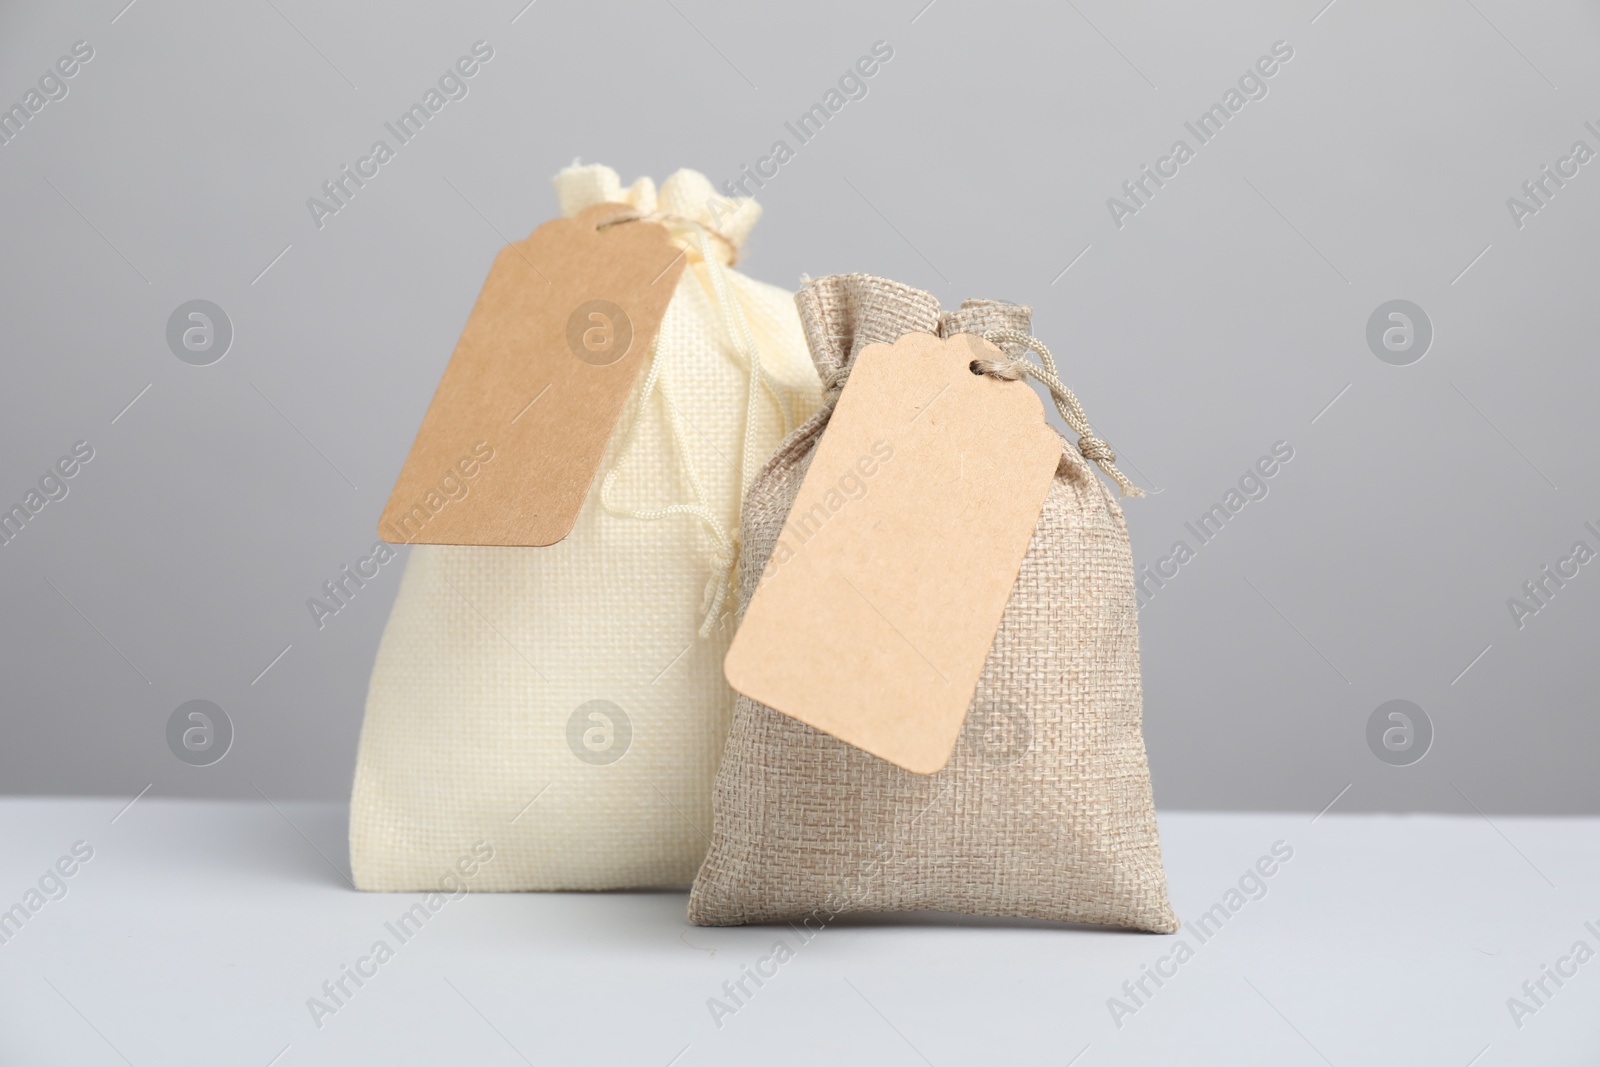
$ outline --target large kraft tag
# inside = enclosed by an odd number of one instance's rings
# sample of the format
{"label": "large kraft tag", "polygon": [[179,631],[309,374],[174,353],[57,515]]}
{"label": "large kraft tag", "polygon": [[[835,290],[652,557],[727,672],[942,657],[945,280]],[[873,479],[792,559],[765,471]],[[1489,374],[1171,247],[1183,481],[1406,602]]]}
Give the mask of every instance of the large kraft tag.
{"label": "large kraft tag", "polygon": [[546,546],[562,540],[573,528],[642,365],[646,362],[686,261],[663,225],[640,219],[628,205],[607,203],[590,207],[576,217],[551,220],[498,253],[379,521],[379,534],[390,542],[467,545]]}
{"label": "large kraft tag", "polygon": [[725,676],[736,691],[910,771],[933,774],[949,761],[1061,455],[1061,439],[1046,423],[1040,398],[1025,381],[1005,381],[973,373],[974,360],[1005,358],[993,345],[971,334],[947,338],[911,332],[891,345],[871,344],[860,352],[725,661]]}

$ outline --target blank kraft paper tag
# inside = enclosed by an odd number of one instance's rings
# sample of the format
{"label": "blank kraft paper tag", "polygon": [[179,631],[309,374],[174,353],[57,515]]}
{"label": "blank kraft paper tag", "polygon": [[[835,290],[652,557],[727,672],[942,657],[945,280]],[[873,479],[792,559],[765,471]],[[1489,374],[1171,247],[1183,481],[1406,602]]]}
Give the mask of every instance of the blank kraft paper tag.
{"label": "blank kraft paper tag", "polygon": [[380,519],[379,532],[387,541],[431,544],[545,546],[561,541],[573,527],[639,372],[646,360],[686,261],[661,224],[629,219],[638,213],[626,205],[611,203],[592,206],[576,217],[552,220],[498,253]]}
{"label": "blank kraft paper tag", "polygon": [[974,358],[1001,358],[995,347],[971,334],[946,339],[915,333],[862,349],[806,475],[780,539],[725,660],[725,675],[735,690],[907,770],[933,774],[949,761],[1061,454],[1060,439],[1044,420],[1042,402],[1026,381],[1004,381],[971,373]]}

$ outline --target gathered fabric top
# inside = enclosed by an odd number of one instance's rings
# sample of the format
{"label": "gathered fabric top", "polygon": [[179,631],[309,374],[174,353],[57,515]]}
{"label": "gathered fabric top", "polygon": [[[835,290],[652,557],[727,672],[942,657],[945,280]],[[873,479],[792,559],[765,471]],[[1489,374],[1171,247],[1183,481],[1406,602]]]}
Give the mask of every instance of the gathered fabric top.
{"label": "gathered fabric top", "polygon": [[720,194],[705,175],[690,169],[679,169],[658,187],[650,177],[641,177],[625,188],[617,172],[606,165],[575,163],[556,174],[553,180],[562,216],[573,217],[592,205],[606,202],[626,204],[638,210],[641,215],[700,229],[717,239],[709,242],[712,252],[725,266],[735,263],[747,237],[762,213],[754,198],[730,197]]}

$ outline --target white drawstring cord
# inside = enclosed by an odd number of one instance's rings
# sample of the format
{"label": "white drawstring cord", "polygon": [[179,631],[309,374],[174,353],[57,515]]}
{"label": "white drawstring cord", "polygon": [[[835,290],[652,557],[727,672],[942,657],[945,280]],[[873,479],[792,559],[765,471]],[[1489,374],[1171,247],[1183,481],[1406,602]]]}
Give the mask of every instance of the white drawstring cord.
{"label": "white drawstring cord", "polygon": [[[639,397],[634,418],[615,464],[601,482],[601,503],[613,515],[652,521],[680,514],[694,515],[706,529],[715,545],[701,608],[704,615],[698,635],[706,638],[714,631],[732,590],[732,575],[738,557],[737,521],[732,535],[713,510],[688,449],[681,412],[670,394],[670,375],[664,374],[671,359],[663,356],[658,336],[652,347],[650,369]],[[738,504],[741,508],[759,456],[756,442],[758,395],[763,389],[773,398],[784,435],[791,429],[792,401],[766,373],[743,310],[726,277],[725,267],[711,252],[704,227],[690,220],[673,217],[651,220],[689,225],[717,298],[729,349],[741,358],[747,377],[744,431],[741,448]],[[628,509],[614,503],[611,492],[636,446],[647,403],[659,385],[679,461],[694,497],[693,504],[673,504],[651,509]]]}

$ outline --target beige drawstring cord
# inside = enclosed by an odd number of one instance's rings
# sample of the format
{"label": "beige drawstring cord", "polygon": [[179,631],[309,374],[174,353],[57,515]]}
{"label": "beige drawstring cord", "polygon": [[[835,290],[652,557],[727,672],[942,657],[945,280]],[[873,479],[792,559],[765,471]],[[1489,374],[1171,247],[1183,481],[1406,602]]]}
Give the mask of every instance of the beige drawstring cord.
{"label": "beige drawstring cord", "polygon": [[1027,373],[1047,386],[1062,417],[1079,437],[1078,450],[1085,458],[1093,461],[1117,483],[1123,496],[1139,497],[1145,494],[1115,467],[1115,454],[1107,442],[1095,435],[1082,406],[1075,394],[1060,380],[1054,359],[1048,347],[1031,335],[1015,331],[987,331],[981,336],[995,345],[1014,344],[1025,347],[1038,355],[1043,365],[1036,364],[1020,356],[1003,360],[977,359],[972,362],[972,371],[1005,380],[1019,380]]}

